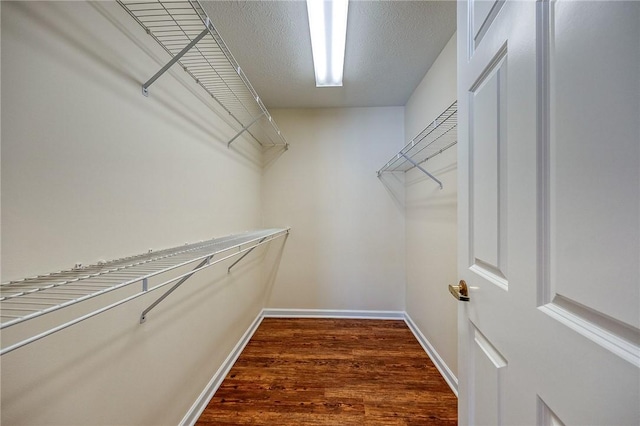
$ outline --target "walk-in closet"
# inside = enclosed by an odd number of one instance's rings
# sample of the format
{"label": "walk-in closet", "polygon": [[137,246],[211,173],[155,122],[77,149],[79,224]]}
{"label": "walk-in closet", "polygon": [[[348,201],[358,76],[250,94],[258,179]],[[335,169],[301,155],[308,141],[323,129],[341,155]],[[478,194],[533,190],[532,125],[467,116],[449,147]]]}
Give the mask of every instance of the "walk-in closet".
{"label": "walk-in closet", "polygon": [[[640,3],[566,0],[356,1],[115,0],[101,1],[0,1],[1,156],[0,423],[8,425],[375,424],[638,424],[640,369]],[[310,19],[321,13],[325,24],[337,19],[342,6],[347,14],[343,64],[333,57],[325,64],[332,79],[323,83]],[[341,44],[325,33],[322,43],[338,50]]]}

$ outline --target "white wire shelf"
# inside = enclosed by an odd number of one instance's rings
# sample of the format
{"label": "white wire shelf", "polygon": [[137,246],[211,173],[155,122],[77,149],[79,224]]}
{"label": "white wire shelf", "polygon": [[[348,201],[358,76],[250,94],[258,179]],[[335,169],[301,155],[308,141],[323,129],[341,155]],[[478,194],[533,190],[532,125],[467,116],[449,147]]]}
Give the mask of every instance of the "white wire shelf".
{"label": "white wire shelf", "polygon": [[282,146],[287,150],[287,142],[258,95],[217,31],[198,0],[118,0],[119,4],[167,51],[172,58],[162,69],[143,85],[143,94],[148,95],[149,86],[176,62],[226,110],[239,127],[238,133],[228,142],[228,146],[245,131],[258,143],[263,147]]}
{"label": "white wire shelf", "polygon": [[418,168],[438,183],[442,190],[442,183],[436,178],[422,167],[422,164],[453,146],[457,143],[457,100],[444,111],[432,122],[406,145],[377,172],[379,178],[383,172],[406,172],[414,168]]}
{"label": "white wire shelf", "polygon": [[[195,243],[75,269],[4,283],[0,285],[0,329],[4,329],[117,290],[137,283],[141,284],[140,291],[68,321],[38,333],[0,350],[0,355],[7,353],[153,291],[173,283],[175,284],[141,314],[141,323],[145,320],[146,314],[195,273],[235,256],[242,256],[228,267],[228,271],[255,248],[272,240],[287,235],[290,230],[286,229],[268,229],[242,233]],[[149,287],[149,279],[192,264],[199,262],[192,270]]]}

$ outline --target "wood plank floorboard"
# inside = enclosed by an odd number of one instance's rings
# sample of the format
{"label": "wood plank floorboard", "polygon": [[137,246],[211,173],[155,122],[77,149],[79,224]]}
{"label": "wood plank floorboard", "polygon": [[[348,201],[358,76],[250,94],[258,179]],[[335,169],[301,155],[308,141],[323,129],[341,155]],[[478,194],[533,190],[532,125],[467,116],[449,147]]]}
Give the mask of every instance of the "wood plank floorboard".
{"label": "wood plank floorboard", "polygon": [[399,320],[295,319],[265,318],[198,420],[197,425],[279,425],[457,425],[457,399],[404,322]]}

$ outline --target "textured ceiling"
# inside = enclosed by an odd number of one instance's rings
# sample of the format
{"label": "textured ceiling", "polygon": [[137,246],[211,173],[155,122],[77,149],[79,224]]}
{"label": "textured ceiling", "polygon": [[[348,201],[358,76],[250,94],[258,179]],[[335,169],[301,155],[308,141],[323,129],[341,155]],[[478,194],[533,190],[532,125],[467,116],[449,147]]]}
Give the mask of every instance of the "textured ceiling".
{"label": "textured ceiling", "polygon": [[456,1],[350,1],[349,10],[343,88],[316,88],[315,83],[305,1],[200,1],[254,87],[267,106],[273,108],[379,106],[404,106],[409,97],[455,31]]}

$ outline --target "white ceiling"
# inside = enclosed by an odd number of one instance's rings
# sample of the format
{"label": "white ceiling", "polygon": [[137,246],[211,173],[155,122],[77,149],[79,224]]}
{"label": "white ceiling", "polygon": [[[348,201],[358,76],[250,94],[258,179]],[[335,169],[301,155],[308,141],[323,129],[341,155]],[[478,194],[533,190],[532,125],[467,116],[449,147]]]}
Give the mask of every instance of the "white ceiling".
{"label": "white ceiling", "polygon": [[339,88],[316,88],[315,83],[305,1],[254,1],[200,1],[214,24],[267,107],[280,108],[378,106],[403,106],[455,31],[456,1],[366,1],[350,0],[349,8],[344,77],[344,86]]}

